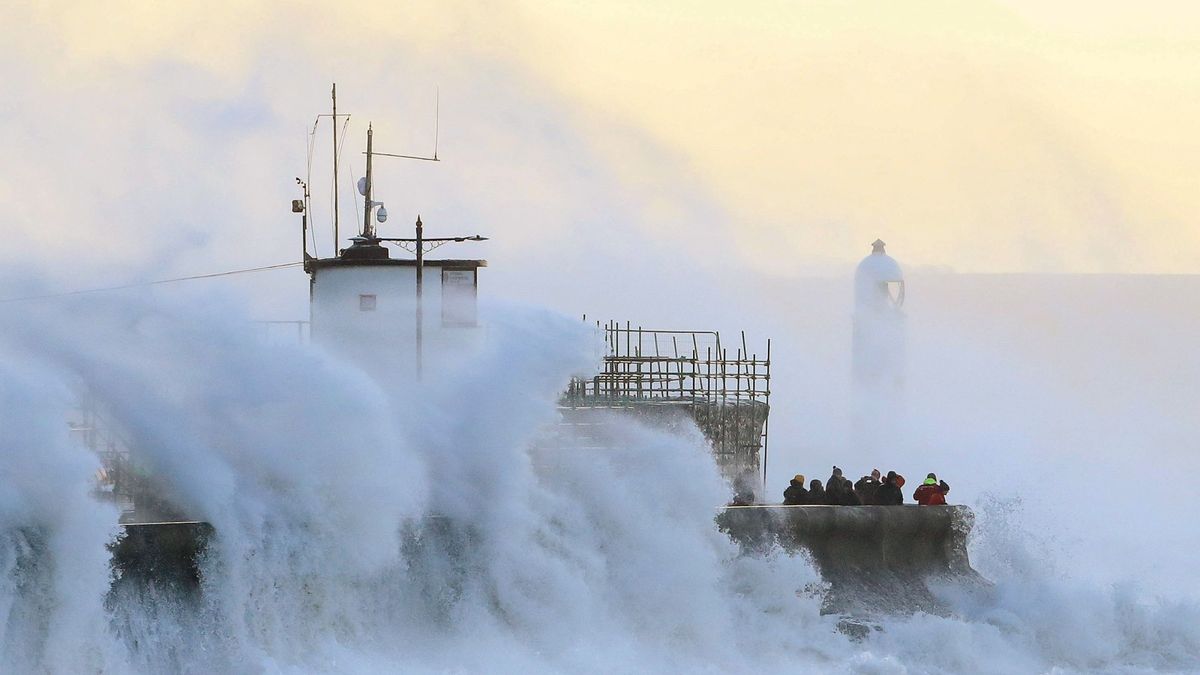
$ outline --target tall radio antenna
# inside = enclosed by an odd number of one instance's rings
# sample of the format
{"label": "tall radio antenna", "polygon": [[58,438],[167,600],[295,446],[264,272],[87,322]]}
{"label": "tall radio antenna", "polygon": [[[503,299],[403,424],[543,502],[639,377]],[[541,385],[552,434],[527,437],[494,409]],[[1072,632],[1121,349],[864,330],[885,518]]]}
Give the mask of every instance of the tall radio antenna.
{"label": "tall radio antenna", "polygon": [[333,94],[334,98],[334,124],[330,125],[334,128],[334,255],[337,256],[337,226],[339,225],[337,213],[338,210],[337,205],[337,84],[335,81]]}
{"label": "tall radio antenna", "polygon": [[333,185],[334,237],[334,255],[336,255],[339,238],[339,206],[338,183],[338,141],[337,118],[336,95],[336,83],[332,83],[332,130],[333,152]]}
{"label": "tall radio antenna", "polygon": [[[349,118],[351,114],[337,114],[336,83],[333,83],[331,92],[332,104],[332,114],[322,114],[317,116],[317,121],[319,125],[319,118],[328,117],[332,119],[333,173],[333,219],[334,255],[336,256],[338,243],[340,235],[339,181],[339,135],[338,124],[339,118]],[[314,125],[314,135],[316,131],[316,125]]]}

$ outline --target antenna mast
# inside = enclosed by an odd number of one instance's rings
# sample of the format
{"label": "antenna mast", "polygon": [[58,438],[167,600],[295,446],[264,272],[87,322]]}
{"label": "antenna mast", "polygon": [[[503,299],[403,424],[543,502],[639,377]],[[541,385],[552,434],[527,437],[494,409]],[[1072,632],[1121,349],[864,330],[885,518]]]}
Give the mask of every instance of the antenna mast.
{"label": "antenna mast", "polygon": [[362,237],[367,238],[374,238],[375,234],[371,219],[373,202],[372,201],[373,192],[372,185],[372,140],[373,134],[372,125],[369,124],[367,135],[366,168],[365,183],[364,221],[363,226]]}
{"label": "antenna mast", "polygon": [[337,249],[339,241],[339,208],[338,185],[338,139],[337,120],[336,95],[336,83],[333,83],[332,92],[333,161],[334,209],[334,255],[337,256]]}

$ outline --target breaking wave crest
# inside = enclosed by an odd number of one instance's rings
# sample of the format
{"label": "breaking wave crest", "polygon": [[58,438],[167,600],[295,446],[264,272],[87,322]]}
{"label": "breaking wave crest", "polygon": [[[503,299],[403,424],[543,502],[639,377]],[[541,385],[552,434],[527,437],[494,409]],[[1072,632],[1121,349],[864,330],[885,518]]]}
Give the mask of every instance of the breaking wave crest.
{"label": "breaking wave crest", "polygon": [[[50,307],[13,317],[0,336],[0,658],[6,670],[65,672],[515,672],[749,672],[769,668],[870,673],[1188,670],[1200,659],[1200,607],[1146,598],[1132,586],[1104,589],[1075,586],[1038,557],[1015,505],[995,500],[980,504],[973,560],[995,587],[970,594],[944,589],[957,615],[890,618],[857,642],[837,630],[838,617],[821,615],[820,580],[805,559],[779,554],[745,558],[713,525],[714,510],[728,495],[697,431],[659,431],[629,421],[613,422],[615,441],[598,446],[558,421],[554,403],[568,376],[591,366],[592,337],[576,322],[535,310],[508,307],[491,319],[487,347],[464,363],[447,364],[426,382],[379,382],[313,346],[264,346],[219,302],[186,311],[128,299]],[[83,383],[182,510],[213,525],[215,534],[201,565],[201,593],[170,586],[112,583],[107,546],[119,532],[116,509],[91,495],[99,462],[75,441],[65,425]]]}

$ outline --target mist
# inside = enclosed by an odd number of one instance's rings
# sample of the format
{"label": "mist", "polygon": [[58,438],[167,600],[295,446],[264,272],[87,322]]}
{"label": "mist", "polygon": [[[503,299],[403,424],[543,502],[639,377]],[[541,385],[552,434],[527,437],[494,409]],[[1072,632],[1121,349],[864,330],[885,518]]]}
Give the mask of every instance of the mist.
{"label": "mist", "polygon": [[[1177,670],[1195,661],[1199,606],[1186,578],[1190,542],[1158,538],[1154,560],[1099,553],[1148,543],[1138,517],[1187,533],[1186,517],[1164,500],[1115,497],[1105,504],[1026,490],[1029,465],[1103,484],[1107,474],[1150,460],[1176,467],[1178,446],[1142,444],[1136,435],[1112,437],[1101,402],[1126,407],[1138,389],[1078,400],[1061,386],[1068,369],[1048,374],[1031,358],[980,339],[969,342],[939,323],[942,340],[913,350],[913,365],[943,363],[931,377],[913,377],[906,404],[912,423],[898,437],[896,464],[914,474],[930,463],[954,484],[953,499],[976,507],[973,563],[997,585],[982,595],[943,590],[956,615],[897,617],[859,644],[836,631],[837,617],[820,615],[820,578],[802,556],[745,556],[713,526],[713,513],[729,497],[698,431],[665,432],[614,419],[614,444],[603,454],[557,425],[556,400],[567,377],[594,368],[594,335],[577,319],[522,304],[486,302],[487,344],[466,363],[424,383],[376,380],[354,365],[308,345],[265,345],[237,297],[197,289],[60,301],[14,310],[0,341],[6,362],[26,365],[5,384],[12,406],[5,431],[3,516],[10,534],[0,549],[8,562],[4,600],[10,631],[0,644],[10,665],[61,670],[370,672],[380,670],[660,671],[677,667],[728,672],[779,666],[850,672],[906,672],[937,657],[939,669],[1011,672],[1058,667],[1069,671]],[[110,595],[105,544],[114,534],[116,512],[93,504],[88,485],[97,464],[59,425],[83,381],[189,512],[214,524],[218,535],[202,565],[204,601],[169,594]],[[812,464],[834,455],[850,469],[854,456],[835,444],[844,429],[833,416],[808,448],[777,453],[774,463]],[[837,389],[839,362],[798,366],[825,374],[832,386],[805,388],[810,398]],[[30,583],[27,539],[38,549],[54,570]],[[1095,329],[1094,319],[1054,307],[1064,324]],[[995,337],[1010,322],[985,322],[972,311],[976,330]],[[1152,435],[1160,440],[1185,430],[1175,426]],[[1058,405],[1063,417],[1031,413]],[[1069,439],[1091,444],[1054,451]],[[1163,421],[1133,408],[1149,426]]]}
{"label": "mist", "polygon": [[[97,465],[83,448],[60,443],[61,462],[22,472],[21,439],[9,433],[3,468],[6,479],[5,522],[30,528],[53,541],[86,513],[90,535],[53,545],[40,564],[55,568],[70,560],[88,575],[23,585],[20,565],[8,567],[8,624],[21,626],[28,602],[58,607],[49,630],[39,621],[3,641],[5,662],[20,669],[185,671],[290,669],[368,672],[403,665],[416,669],[659,669],[691,651],[696,664],[736,664],[742,657],[741,617],[782,635],[753,604],[762,600],[793,621],[820,624],[818,600],[780,604],[797,582],[816,577],[800,558],[780,564],[738,559],[736,548],[712,527],[712,513],[726,491],[697,431],[678,435],[627,425],[611,455],[597,457],[561,434],[546,447],[563,379],[590,366],[591,334],[573,320],[513,305],[491,315],[488,346],[458,374],[422,387],[413,382],[376,383],[356,368],[305,346],[283,348],[259,343],[246,316],[219,297],[200,310],[134,298],[43,308],[20,316],[20,327],[4,332],[4,355],[37,364],[33,382],[11,381],[17,393],[36,403],[28,388],[50,378],[85,383],[185,512],[212,523],[217,534],[203,563],[203,602],[169,594],[109,594],[105,543],[114,535],[115,511],[92,508],[86,485]],[[678,475],[684,486],[669,502],[659,499],[660,475]],[[78,499],[61,503],[37,497],[71,487]],[[38,414],[50,421],[70,402],[65,395]],[[48,422],[32,429],[50,438],[66,434]],[[623,646],[602,663],[593,659],[611,644]],[[665,602],[684,610],[672,616],[655,616]],[[58,612],[78,621],[56,632]],[[761,577],[751,590],[738,569]],[[5,555],[22,549],[6,541]],[[98,630],[96,645],[82,639]]]}
{"label": "mist", "polygon": [[[1199,535],[1190,514],[1200,462],[1199,278],[1195,266],[1190,153],[1191,81],[1122,46],[1086,68],[1075,61],[1112,45],[1047,39],[1035,58],[987,38],[980,52],[951,40],[933,57],[892,36],[863,53],[819,44],[761,68],[659,77],[672,58],[650,60],[637,82],[576,66],[598,52],[570,48],[573,35],[640,59],[588,21],[552,21],[520,8],[484,15],[472,7],[347,10],[335,17],[311,6],[151,17],[152,29],[121,12],[10,5],[0,11],[11,54],[0,111],[2,234],[0,361],[0,663],[55,672],[632,671],[755,671],[780,667],[823,672],[1179,672],[1200,660]],[[765,498],[778,502],[790,476],[897,469],[911,479],[935,470],[978,515],[970,553],[995,593],[951,598],[954,617],[899,617],[854,644],[820,610],[820,579],[803,558],[744,559],[712,526],[712,510],[729,499],[700,437],[622,424],[620,448],[600,457],[553,433],[556,400],[570,375],[593,368],[596,350],[582,316],[655,328],[744,331],[753,352],[772,340],[772,411]],[[313,186],[311,254],[333,254],[329,127],[328,92],[333,80],[350,121],[342,141],[341,246],[362,220],[354,189],[368,120],[380,151],[429,154],[438,125],[440,163],[378,162],[375,188],[393,216],[380,235],[405,237],[419,213],[430,236],[482,234],[492,239],[438,252],[490,260],[479,276],[490,343],[469,361],[443,365],[431,383],[383,382],[315,346],[261,342],[254,321],[308,319],[308,278],[297,268],[63,299],[8,303],[9,299],[299,261],[301,224],[288,208],[300,176]],[[109,596],[108,551],[118,514],[90,496],[97,461],[74,444],[65,425],[82,383],[95,393],[186,509],[221,533],[205,566],[206,600]],[[867,458],[854,446],[850,362],[853,266],[879,236],[908,272],[906,381],[891,453]],[[755,45],[719,16],[718,33]],[[695,50],[715,52],[697,28]]]}

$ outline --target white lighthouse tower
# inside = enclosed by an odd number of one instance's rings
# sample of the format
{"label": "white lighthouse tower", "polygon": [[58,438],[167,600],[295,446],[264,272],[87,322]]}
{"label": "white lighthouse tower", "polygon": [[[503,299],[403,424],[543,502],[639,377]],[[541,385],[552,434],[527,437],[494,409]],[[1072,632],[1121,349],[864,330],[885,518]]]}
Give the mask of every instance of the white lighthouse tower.
{"label": "white lighthouse tower", "polygon": [[906,336],[904,311],[905,285],[903,272],[897,261],[885,252],[885,243],[877,239],[872,245],[872,252],[858,264],[855,276],[855,307],[853,319],[853,367],[855,408],[853,437],[859,453],[874,461],[883,461],[896,442],[902,426]]}

